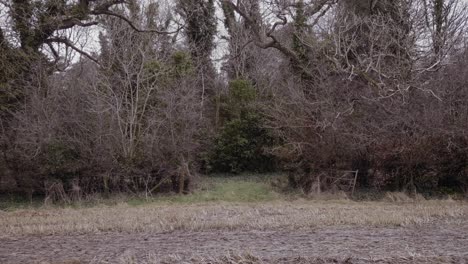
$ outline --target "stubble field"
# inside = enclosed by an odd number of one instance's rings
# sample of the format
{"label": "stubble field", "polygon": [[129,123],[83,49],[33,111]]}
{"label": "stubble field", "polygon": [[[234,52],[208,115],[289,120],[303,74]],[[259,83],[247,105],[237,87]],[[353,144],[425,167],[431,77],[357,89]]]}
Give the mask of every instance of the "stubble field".
{"label": "stubble field", "polygon": [[203,193],[186,201],[118,202],[112,205],[97,205],[90,207],[48,207],[0,210],[0,263],[254,263],[468,263],[468,202],[453,200],[424,200],[356,202],[347,199],[325,200],[294,199],[289,201],[265,189],[262,196],[250,197],[245,188],[264,188],[253,184],[236,184],[226,189]]}

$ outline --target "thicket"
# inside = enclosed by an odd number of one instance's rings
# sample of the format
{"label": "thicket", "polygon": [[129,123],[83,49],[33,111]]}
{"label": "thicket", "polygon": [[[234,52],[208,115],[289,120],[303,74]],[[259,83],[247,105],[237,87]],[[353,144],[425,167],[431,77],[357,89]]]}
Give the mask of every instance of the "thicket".
{"label": "thicket", "polygon": [[[468,15],[466,5],[458,0],[370,1],[300,0],[290,4],[260,0],[238,1],[220,0],[182,1],[166,6],[159,1],[149,2],[129,1],[125,4],[95,1],[45,1],[14,1],[9,5],[0,3],[0,193],[44,194],[51,199],[76,199],[90,193],[126,192],[151,194],[169,190],[179,193],[189,193],[198,173],[220,172],[239,173],[246,171],[262,172],[275,170],[288,172],[289,185],[307,192],[339,189],[356,178],[356,186],[381,190],[405,190],[411,192],[468,192],[468,47],[466,43]],[[86,44],[87,38],[93,38],[98,45]]]}

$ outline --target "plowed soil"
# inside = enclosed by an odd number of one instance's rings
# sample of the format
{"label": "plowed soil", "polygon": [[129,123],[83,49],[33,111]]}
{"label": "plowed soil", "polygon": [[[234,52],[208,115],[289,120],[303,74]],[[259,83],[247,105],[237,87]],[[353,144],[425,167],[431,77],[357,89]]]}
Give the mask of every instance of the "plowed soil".
{"label": "plowed soil", "polygon": [[[160,263],[184,263],[184,261],[200,263],[214,263],[207,260],[232,254],[249,254],[259,259],[245,263],[468,263],[468,222],[453,222],[443,222],[427,225],[400,227],[357,227],[353,226],[320,228],[303,230],[219,231],[186,232],[182,231],[149,234],[141,233],[106,233],[91,235],[5,237],[0,239],[0,263]],[[224,263],[236,263],[227,261]]]}

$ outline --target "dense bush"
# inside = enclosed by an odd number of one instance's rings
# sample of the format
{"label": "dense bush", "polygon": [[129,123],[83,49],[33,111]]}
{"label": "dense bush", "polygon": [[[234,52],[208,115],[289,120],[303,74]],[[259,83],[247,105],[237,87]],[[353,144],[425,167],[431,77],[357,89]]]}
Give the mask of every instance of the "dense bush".
{"label": "dense bush", "polygon": [[395,143],[389,144],[380,144],[371,150],[373,154],[371,160],[372,173],[367,176],[370,181],[372,187],[383,188],[391,190],[401,190],[423,192],[434,192],[440,188],[457,192],[462,192],[466,190],[468,177],[467,172],[468,164],[467,149],[467,142],[466,138],[453,138],[447,137],[438,137],[411,139],[401,144]]}
{"label": "dense bush", "polygon": [[245,171],[263,172],[272,170],[275,168],[272,155],[268,154],[266,148],[273,145],[274,140],[267,130],[261,127],[261,120],[257,114],[250,114],[241,118],[229,121],[225,124],[220,133],[215,140],[215,145],[213,150],[208,159],[209,170],[215,172],[222,172],[239,173]]}
{"label": "dense bush", "polygon": [[42,173],[47,176],[56,179],[60,180],[67,183],[75,177],[77,177],[79,173],[84,167],[82,163],[84,160],[80,155],[78,151],[73,145],[62,142],[52,142],[46,145],[43,156]]}

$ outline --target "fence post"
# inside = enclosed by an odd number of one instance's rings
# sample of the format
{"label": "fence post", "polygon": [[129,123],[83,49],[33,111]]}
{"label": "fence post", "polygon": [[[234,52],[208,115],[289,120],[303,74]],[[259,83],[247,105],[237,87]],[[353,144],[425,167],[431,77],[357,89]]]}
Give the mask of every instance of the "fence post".
{"label": "fence post", "polygon": [[354,197],[354,193],[357,180],[357,178],[359,170],[356,170],[355,173],[355,175],[353,183],[352,192],[351,197]]}

